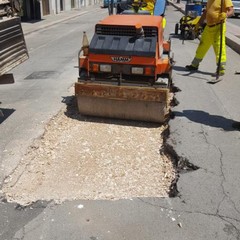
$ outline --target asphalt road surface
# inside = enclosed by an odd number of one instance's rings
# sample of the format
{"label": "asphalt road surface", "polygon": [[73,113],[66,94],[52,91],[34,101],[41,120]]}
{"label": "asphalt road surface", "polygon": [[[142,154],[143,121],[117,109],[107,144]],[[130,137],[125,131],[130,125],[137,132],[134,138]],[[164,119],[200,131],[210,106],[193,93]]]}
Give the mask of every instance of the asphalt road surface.
{"label": "asphalt road surface", "polygon": [[237,26],[239,26],[240,24],[240,17],[232,17],[228,19],[228,21]]}
{"label": "asphalt road surface", "polygon": [[[213,85],[206,84],[216,69],[214,54],[211,49],[200,66],[199,72],[189,74],[183,67],[191,62],[198,44],[198,40],[190,41],[183,41],[173,34],[175,23],[179,21],[181,13],[169,5],[166,12],[167,24],[164,35],[166,39],[171,36],[175,62],[173,76],[175,85],[181,90],[175,94],[179,104],[172,108],[174,118],[169,121],[169,135],[167,141],[168,147],[174,154],[172,159],[177,166],[179,176],[176,187],[178,191],[174,197],[138,197],[116,200],[66,200],[60,203],[40,199],[29,206],[22,206],[17,203],[8,203],[2,191],[0,207],[0,239],[51,239],[88,239],[92,240],[103,239],[135,239],[139,240],[176,239],[190,240],[195,239],[240,239],[240,209],[239,176],[240,162],[239,143],[240,133],[231,128],[232,121],[240,119],[239,102],[240,81],[238,76],[233,73],[239,68],[239,55],[227,47],[228,62],[225,80]],[[76,55],[81,45],[82,31],[88,31],[91,36],[95,22],[108,14],[97,6],[87,13],[71,20],[55,25],[50,28],[27,35],[26,40],[30,54],[30,59],[12,71],[15,81],[14,85],[3,85],[0,89],[1,107],[7,116],[0,126],[1,171],[0,176],[1,185],[13,172],[34,140],[41,137],[49,120],[65,107],[73,93],[72,85],[76,78],[78,70],[73,67],[77,65]]]}

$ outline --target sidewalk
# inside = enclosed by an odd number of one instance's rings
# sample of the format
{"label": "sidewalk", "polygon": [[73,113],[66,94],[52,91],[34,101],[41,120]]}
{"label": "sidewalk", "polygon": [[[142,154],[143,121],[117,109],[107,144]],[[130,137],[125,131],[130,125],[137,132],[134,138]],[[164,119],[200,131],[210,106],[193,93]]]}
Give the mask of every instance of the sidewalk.
{"label": "sidewalk", "polygon": [[[41,20],[31,21],[25,22],[21,22],[22,28],[25,36],[29,34],[54,25],[68,20],[83,15],[93,8],[96,5],[89,5],[91,6],[83,7],[81,9],[77,9],[69,11],[62,12],[58,14],[53,14],[44,16]],[[101,7],[99,4],[99,8]]]}
{"label": "sidewalk", "polygon": [[[226,23],[227,27],[226,40],[226,44],[235,51],[240,54],[240,27],[233,24],[229,22]],[[170,4],[176,8],[184,14],[185,12],[185,1],[180,1],[182,2],[178,3],[177,2],[173,0],[168,0],[169,4]]]}

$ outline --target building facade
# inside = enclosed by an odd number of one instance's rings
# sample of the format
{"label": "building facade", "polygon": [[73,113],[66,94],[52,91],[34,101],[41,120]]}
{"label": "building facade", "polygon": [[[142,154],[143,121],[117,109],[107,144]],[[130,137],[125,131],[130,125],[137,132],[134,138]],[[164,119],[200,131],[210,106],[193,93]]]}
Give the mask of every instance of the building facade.
{"label": "building facade", "polygon": [[52,14],[58,14],[61,12],[66,11],[70,11],[74,9],[79,9],[82,7],[99,3],[100,0],[18,0],[16,1],[21,1],[22,9],[22,19],[26,21],[37,20],[41,20],[44,16]]}

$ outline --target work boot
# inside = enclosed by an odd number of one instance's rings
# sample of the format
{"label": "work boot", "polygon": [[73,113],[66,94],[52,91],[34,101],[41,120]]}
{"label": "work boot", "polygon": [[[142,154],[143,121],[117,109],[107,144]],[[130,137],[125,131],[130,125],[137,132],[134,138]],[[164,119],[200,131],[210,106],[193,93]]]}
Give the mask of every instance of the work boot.
{"label": "work boot", "polygon": [[197,71],[198,70],[198,66],[195,66],[191,64],[192,65],[186,65],[185,68],[190,71]]}
{"label": "work boot", "polygon": [[[225,65],[221,64],[220,67],[218,76],[223,76],[225,73]],[[214,77],[216,77],[217,76],[218,68],[217,68],[215,73],[211,75]]]}
{"label": "work boot", "polygon": [[233,128],[240,131],[240,122],[234,122],[232,125]]}
{"label": "work boot", "polygon": [[[225,71],[224,70],[220,70],[218,76],[224,76],[225,75]],[[212,74],[212,77],[216,77],[217,76],[217,72],[216,72]]]}

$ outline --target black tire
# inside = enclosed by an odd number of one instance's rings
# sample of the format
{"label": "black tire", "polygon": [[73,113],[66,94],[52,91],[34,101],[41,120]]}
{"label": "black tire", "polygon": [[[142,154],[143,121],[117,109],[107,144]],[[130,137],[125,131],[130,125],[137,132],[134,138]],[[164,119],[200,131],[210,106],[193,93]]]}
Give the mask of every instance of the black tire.
{"label": "black tire", "polygon": [[183,29],[181,31],[181,38],[185,40],[186,38],[186,34],[187,36],[186,32],[186,31],[187,30]]}
{"label": "black tire", "polygon": [[86,80],[87,78],[87,70],[83,68],[80,68],[79,71],[79,78],[83,80]]}
{"label": "black tire", "polygon": [[189,39],[189,31],[185,29],[184,29],[181,34],[183,40],[184,39],[185,40]]}
{"label": "black tire", "polygon": [[177,22],[175,25],[175,35],[178,35],[179,29],[179,24]]}
{"label": "black tire", "polygon": [[190,40],[194,40],[196,37],[196,35],[194,31],[191,31],[190,36]]}

